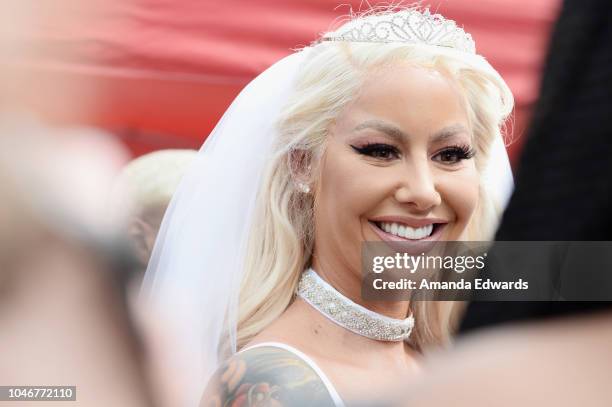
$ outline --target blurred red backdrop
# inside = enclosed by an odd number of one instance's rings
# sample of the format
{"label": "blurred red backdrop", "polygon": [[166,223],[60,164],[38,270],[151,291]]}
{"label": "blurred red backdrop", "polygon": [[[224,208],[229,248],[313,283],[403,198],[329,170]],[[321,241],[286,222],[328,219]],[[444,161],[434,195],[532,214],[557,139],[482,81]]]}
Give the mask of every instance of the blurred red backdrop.
{"label": "blurred red backdrop", "polygon": [[[118,135],[136,155],[163,148],[178,147],[198,148],[237,93],[256,75],[296,47],[309,44],[320,33],[332,27],[332,21],[349,12],[349,4],[358,11],[361,1],[344,1],[347,5],[338,7],[338,0],[289,1],[285,0],[236,0],[214,1],[190,0],[127,0],[108,2],[95,12],[87,13],[80,10],[61,23],[40,22],[26,39],[33,49],[50,51],[37,53],[35,58],[22,57],[14,66],[33,74],[55,110],[51,117],[62,124],[85,124],[103,127]],[[510,147],[511,159],[516,158],[527,121],[538,91],[539,75],[551,27],[558,11],[559,0],[448,0],[429,2],[431,9],[455,20],[474,36],[478,49],[506,79],[516,98],[514,136],[517,141]],[[91,104],[86,115],[69,109],[62,109],[67,94],[62,87],[67,81],[82,84],[70,97]],[[29,103],[36,109],[36,98]],[[72,13],[70,6],[62,12]]]}

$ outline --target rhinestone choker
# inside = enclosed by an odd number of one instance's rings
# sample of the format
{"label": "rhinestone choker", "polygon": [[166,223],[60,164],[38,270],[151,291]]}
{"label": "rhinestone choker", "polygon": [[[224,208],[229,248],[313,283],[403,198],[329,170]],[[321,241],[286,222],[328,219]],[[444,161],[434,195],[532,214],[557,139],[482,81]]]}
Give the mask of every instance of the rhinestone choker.
{"label": "rhinestone choker", "polygon": [[317,275],[314,270],[308,269],[302,275],[298,285],[297,294],[326,317],[338,325],[354,333],[371,339],[383,341],[403,341],[408,339],[414,325],[414,320],[412,316],[402,320],[388,317],[374,312],[352,301],[340,293]]}

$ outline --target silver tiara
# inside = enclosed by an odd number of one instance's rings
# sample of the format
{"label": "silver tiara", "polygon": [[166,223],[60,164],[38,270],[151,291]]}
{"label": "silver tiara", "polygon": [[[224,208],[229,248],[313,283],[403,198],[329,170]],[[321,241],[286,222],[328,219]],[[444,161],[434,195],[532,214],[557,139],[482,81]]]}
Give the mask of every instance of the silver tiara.
{"label": "silver tiara", "polygon": [[381,43],[403,42],[413,44],[421,44],[453,48],[468,53],[475,54],[475,44],[471,35],[455,24],[454,20],[449,20],[438,14],[431,14],[428,8],[422,12],[415,9],[406,9],[399,11],[372,15],[350,21],[335,31],[324,35],[321,40],[326,41],[370,42]]}

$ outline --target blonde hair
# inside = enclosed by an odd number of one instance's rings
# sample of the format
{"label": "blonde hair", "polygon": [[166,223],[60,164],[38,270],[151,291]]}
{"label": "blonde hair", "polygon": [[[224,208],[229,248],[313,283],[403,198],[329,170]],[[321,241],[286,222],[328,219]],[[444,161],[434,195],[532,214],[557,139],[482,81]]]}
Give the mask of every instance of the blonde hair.
{"label": "blonde hair", "polygon": [[[283,112],[278,125],[279,135],[259,192],[258,202],[249,238],[239,299],[238,314],[237,345],[239,349],[281,315],[292,302],[299,277],[310,262],[313,248],[313,212],[314,200],[311,194],[301,193],[296,186],[296,175],[310,177],[311,183],[318,172],[317,166],[323,154],[328,130],[343,109],[356,97],[365,78],[373,69],[402,62],[440,71],[455,81],[463,93],[475,141],[477,170],[483,171],[491,142],[500,136],[503,123],[513,109],[513,96],[501,77],[482,57],[444,50],[439,47],[414,45],[403,43],[368,43],[322,42],[302,51],[311,53],[298,76],[294,94]],[[444,342],[449,334],[449,304],[438,304],[434,302],[416,302],[410,305],[417,324],[412,336],[413,346],[418,349]],[[469,240],[490,240],[500,214],[485,190],[481,187],[479,204],[466,233]]]}
{"label": "blonde hair", "polygon": [[133,216],[145,216],[148,210],[168,205],[183,175],[197,154],[197,150],[185,149],[165,149],[146,154],[133,160],[126,165],[116,179],[111,204],[111,212],[127,212]]}

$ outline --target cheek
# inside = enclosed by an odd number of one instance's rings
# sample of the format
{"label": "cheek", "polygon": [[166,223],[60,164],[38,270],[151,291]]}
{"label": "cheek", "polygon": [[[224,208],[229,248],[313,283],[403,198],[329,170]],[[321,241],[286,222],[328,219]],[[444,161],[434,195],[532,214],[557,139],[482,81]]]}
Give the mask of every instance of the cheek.
{"label": "cheek", "polygon": [[479,176],[476,168],[470,168],[464,170],[449,174],[445,177],[440,189],[442,193],[443,199],[448,208],[454,213],[456,223],[466,225],[478,205],[479,195]]}
{"label": "cheek", "polygon": [[357,232],[360,223],[356,221],[365,214],[380,201],[383,189],[377,171],[373,171],[372,167],[362,162],[349,152],[338,152],[330,148],[322,165],[319,184],[316,192],[317,206],[316,212],[321,216],[319,226],[329,228],[333,225],[346,231]]}

